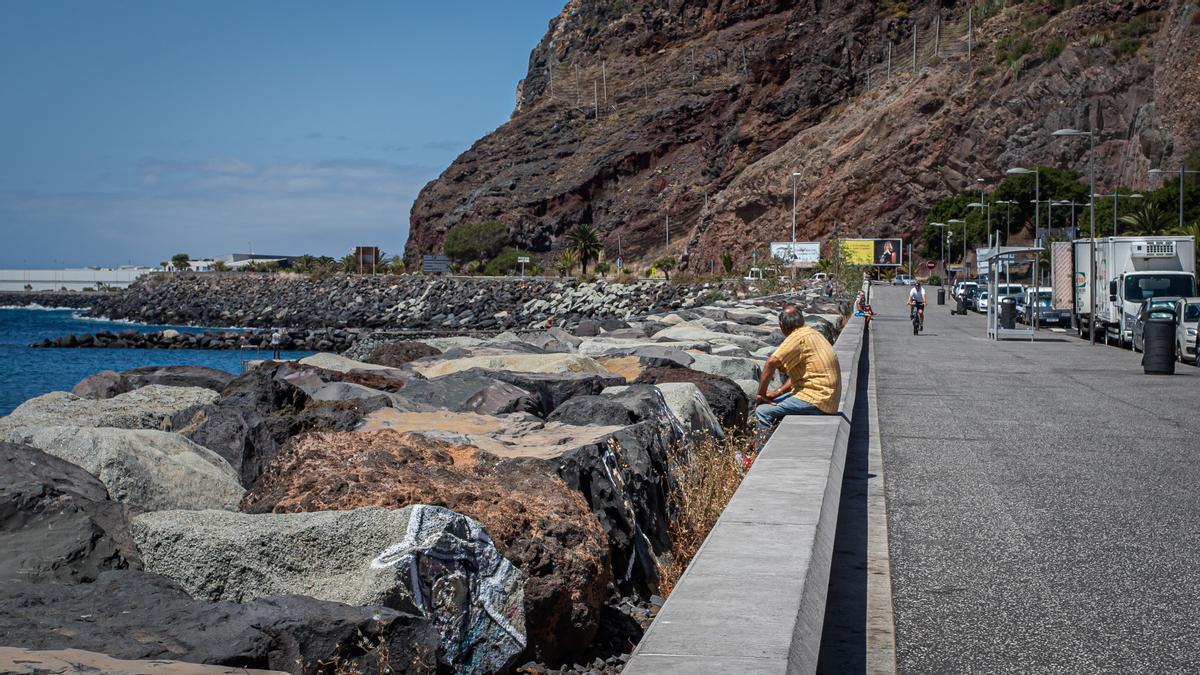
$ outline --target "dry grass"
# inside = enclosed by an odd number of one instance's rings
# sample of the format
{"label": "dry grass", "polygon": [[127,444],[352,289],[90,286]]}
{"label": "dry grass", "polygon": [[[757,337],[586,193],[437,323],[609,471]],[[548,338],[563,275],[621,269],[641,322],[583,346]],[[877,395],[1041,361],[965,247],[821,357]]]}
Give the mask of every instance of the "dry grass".
{"label": "dry grass", "polygon": [[741,430],[727,429],[725,441],[708,437],[690,447],[677,446],[670,453],[670,468],[673,480],[669,498],[670,532],[672,543],[671,559],[660,571],[660,591],[665,596],[671,592],[713,527],[740,484],[748,466],[742,458],[753,458],[756,446],[754,433]]}

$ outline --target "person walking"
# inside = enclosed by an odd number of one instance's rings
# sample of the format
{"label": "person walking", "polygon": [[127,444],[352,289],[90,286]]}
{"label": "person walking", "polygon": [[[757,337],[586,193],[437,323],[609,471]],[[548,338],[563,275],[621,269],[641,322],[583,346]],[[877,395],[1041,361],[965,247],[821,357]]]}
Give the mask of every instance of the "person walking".
{"label": "person walking", "polygon": [[[755,417],[761,443],[783,417],[790,415],[837,414],[841,391],[840,368],[832,346],[821,333],[804,325],[804,317],[799,308],[788,304],[779,316],[779,325],[785,339],[767,361],[763,369],[755,399]],[[786,377],[785,384],[771,391],[770,385],[776,371],[783,371]]]}

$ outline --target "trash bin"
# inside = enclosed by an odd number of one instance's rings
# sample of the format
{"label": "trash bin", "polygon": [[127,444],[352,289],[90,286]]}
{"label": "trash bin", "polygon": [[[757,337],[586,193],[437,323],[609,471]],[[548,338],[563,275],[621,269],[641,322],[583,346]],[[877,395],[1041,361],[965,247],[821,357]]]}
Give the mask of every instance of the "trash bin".
{"label": "trash bin", "polygon": [[1015,328],[1016,311],[1016,300],[1012,297],[1004,297],[1000,299],[999,310],[999,319],[1000,327],[1007,330],[1011,330]]}
{"label": "trash bin", "polygon": [[937,305],[945,305],[946,291],[944,287],[940,287],[937,292]]}
{"label": "trash bin", "polygon": [[1143,330],[1143,354],[1142,363],[1145,374],[1160,374],[1173,375],[1175,370],[1175,344],[1176,324],[1173,312],[1164,308],[1154,308],[1154,314],[1145,324]]}

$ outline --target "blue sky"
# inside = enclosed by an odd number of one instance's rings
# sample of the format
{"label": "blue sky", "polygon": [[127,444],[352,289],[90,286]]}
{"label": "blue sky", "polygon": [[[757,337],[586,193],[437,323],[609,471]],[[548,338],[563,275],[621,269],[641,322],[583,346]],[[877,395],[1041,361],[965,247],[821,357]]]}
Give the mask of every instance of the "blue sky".
{"label": "blue sky", "polygon": [[331,2],[256,0],[125,0],[117,1],[5,0],[0,9],[0,267],[155,264],[180,251],[195,257],[249,249],[262,253],[340,255],[355,245],[378,245],[395,254],[403,247],[411,204],[418,191],[475,140],[510,117],[517,82],[526,72],[529,54],[566,0]]}

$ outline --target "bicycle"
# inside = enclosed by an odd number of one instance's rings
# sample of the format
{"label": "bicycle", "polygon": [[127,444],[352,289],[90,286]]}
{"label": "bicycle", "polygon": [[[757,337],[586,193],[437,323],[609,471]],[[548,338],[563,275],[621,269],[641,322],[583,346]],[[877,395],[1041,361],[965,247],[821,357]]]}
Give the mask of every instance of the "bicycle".
{"label": "bicycle", "polygon": [[917,335],[923,327],[919,311],[922,307],[922,305],[916,304],[911,305],[910,317],[913,324],[913,334]]}

